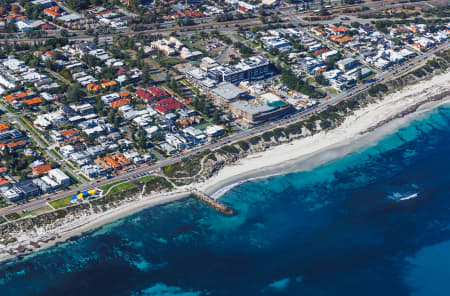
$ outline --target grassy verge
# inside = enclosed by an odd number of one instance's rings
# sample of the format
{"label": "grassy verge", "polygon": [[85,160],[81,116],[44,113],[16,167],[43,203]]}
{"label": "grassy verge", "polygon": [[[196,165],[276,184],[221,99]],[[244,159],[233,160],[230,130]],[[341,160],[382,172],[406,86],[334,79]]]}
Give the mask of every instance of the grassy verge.
{"label": "grassy verge", "polygon": [[72,170],[76,170],[76,169],[72,164],[70,161],[66,161],[65,164]]}
{"label": "grassy verge", "polygon": [[12,106],[6,105],[6,109],[10,112],[16,115],[20,114],[20,112],[11,107]]}
{"label": "grassy verge", "polygon": [[75,184],[79,184],[81,183],[79,179],[77,178],[72,174],[66,170],[62,171],[71,178],[75,183]]}
{"label": "grassy verge", "polygon": [[150,154],[156,162],[162,159],[159,158],[161,157],[157,157],[159,156],[154,153],[150,153]]}
{"label": "grassy verge", "polygon": [[32,215],[37,215],[52,211],[53,210],[50,206],[46,206],[35,210],[24,212],[26,213],[19,213],[20,217],[24,217]]}
{"label": "grassy verge", "polygon": [[80,173],[81,174],[78,174],[79,177],[84,180],[88,182],[90,181],[87,177]]}
{"label": "grassy verge", "polygon": [[19,119],[31,133],[39,139],[44,145],[48,146],[48,145],[47,141],[43,139],[29,123],[28,120],[27,120],[23,118],[19,118]]}
{"label": "grassy verge", "polygon": [[49,202],[49,203],[52,207],[56,209],[68,206],[71,202],[72,197],[66,197],[53,201]]}
{"label": "grassy verge", "polygon": [[58,159],[62,161],[63,159],[61,155],[54,149],[51,149],[51,150]]}

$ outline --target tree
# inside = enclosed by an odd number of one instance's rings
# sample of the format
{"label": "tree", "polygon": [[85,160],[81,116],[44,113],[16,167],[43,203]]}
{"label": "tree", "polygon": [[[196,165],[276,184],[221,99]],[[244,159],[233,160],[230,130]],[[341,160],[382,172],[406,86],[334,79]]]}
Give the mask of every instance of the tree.
{"label": "tree", "polygon": [[164,137],[162,133],[160,132],[156,132],[156,133],[152,135],[152,140],[157,141],[159,142],[164,140]]}
{"label": "tree", "polygon": [[359,82],[362,78],[362,69],[360,68],[358,68],[357,73],[357,79]]}
{"label": "tree", "polygon": [[104,115],[104,104],[99,95],[98,97],[97,95],[96,100],[96,110],[99,115],[102,116]]}
{"label": "tree", "polygon": [[71,9],[79,11],[80,10],[87,9],[89,6],[90,5],[89,0],[65,0],[66,3]]}
{"label": "tree", "polygon": [[147,65],[145,65],[142,71],[141,80],[141,82],[145,84],[146,82],[147,84],[150,80],[150,75],[149,70]]}
{"label": "tree", "polygon": [[77,83],[70,85],[68,90],[66,94],[67,101],[70,103],[77,102],[80,100],[83,95],[83,93],[79,84]]}
{"label": "tree", "polygon": [[107,116],[107,120],[111,123],[113,123],[115,118],[115,114],[114,109],[110,109]]}
{"label": "tree", "polygon": [[121,119],[120,116],[115,116],[113,123],[113,124],[115,128],[119,128]]}
{"label": "tree", "polygon": [[6,21],[6,26],[5,28],[8,33],[14,33],[18,31],[18,29],[16,25],[15,19],[11,19],[11,21],[7,22]]}
{"label": "tree", "polygon": [[278,48],[274,47],[270,48],[269,52],[271,55],[276,56],[279,54],[280,54],[280,52]]}
{"label": "tree", "polygon": [[146,133],[141,128],[138,132],[138,145],[141,149],[145,149],[147,144]]}
{"label": "tree", "polygon": [[319,74],[315,76],[315,80],[318,84],[323,85],[327,85],[328,83],[326,79],[322,74]]}
{"label": "tree", "polygon": [[212,117],[212,121],[216,124],[219,124],[220,122],[220,116],[219,112],[214,112]]}

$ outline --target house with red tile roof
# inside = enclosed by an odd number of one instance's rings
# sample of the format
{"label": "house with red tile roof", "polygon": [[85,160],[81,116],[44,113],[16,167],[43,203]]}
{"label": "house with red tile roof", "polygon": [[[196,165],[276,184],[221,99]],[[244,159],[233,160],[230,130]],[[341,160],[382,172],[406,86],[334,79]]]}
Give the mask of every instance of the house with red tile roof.
{"label": "house with red tile roof", "polygon": [[10,126],[4,123],[0,123],[0,132],[4,132],[10,129]]}
{"label": "house with red tile roof", "polygon": [[326,28],[326,30],[330,32],[330,33],[335,35],[346,34],[349,30],[348,28],[341,26],[336,27],[335,26],[331,26]]}
{"label": "house with red tile roof", "polygon": [[155,96],[154,96],[145,90],[141,89],[135,92],[136,96],[137,96],[142,99],[150,102],[151,101],[155,99]]}
{"label": "house with red tile roof", "polygon": [[33,168],[32,169],[32,175],[37,176],[39,176],[48,173],[52,168],[49,164],[45,164],[43,165],[37,166]]}
{"label": "house with red tile roof", "polygon": [[100,91],[102,88],[101,86],[93,83],[89,83],[87,86],[87,88],[89,91],[96,92]]}
{"label": "house with red tile roof", "polygon": [[61,16],[60,8],[57,6],[52,6],[54,7],[46,8],[43,10],[44,14],[51,17],[55,19],[60,16]]}
{"label": "house with red tile roof", "polygon": [[110,105],[113,109],[116,109],[122,106],[129,104],[131,101],[130,99],[126,98],[122,98],[122,99],[115,101],[111,102]]}
{"label": "house with red tile roof", "polygon": [[46,23],[47,24],[42,24],[40,28],[42,28],[40,29],[46,31],[49,30],[56,30],[57,28],[56,26]]}
{"label": "house with red tile roof", "polygon": [[130,98],[131,94],[129,92],[125,91],[124,92],[120,92],[119,94],[121,98]]}
{"label": "house with red tile roof", "polygon": [[105,89],[108,88],[112,87],[117,85],[117,82],[113,80],[112,81],[108,81],[108,82],[101,83],[101,87]]}
{"label": "house with red tile roof", "polygon": [[5,167],[0,167],[0,176],[2,176],[8,173],[8,168],[4,166]]}
{"label": "house with red tile roof", "polygon": [[175,111],[173,110],[184,108],[184,105],[176,100],[170,97],[159,101],[155,103],[154,109],[159,112],[163,114],[165,114]]}
{"label": "house with red tile roof", "polygon": [[34,97],[36,98],[29,99],[24,101],[25,104],[31,107],[38,105],[41,103],[42,103],[42,99],[39,97]]}
{"label": "house with red tile roof", "polygon": [[0,187],[8,186],[11,185],[11,181],[7,179],[3,178],[5,177],[0,177]]}
{"label": "house with red tile roof", "polygon": [[31,98],[31,97],[33,94],[34,93],[30,90],[27,91],[22,93],[18,93],[12,94],[5,96],[6,99],[9,104],[14,103],[12,102],[17,101]]}
{"label": "house with red tile roof", "polygon": [[170,97],[170,94],[164,90],[161,89],[156,87],[149,87],[147,90],[148,92],[158,100]]}
{"label": "house with red tile roof", "polygon": [[10,150],[8,151],[12,151],[23,148],[26,146],[26,142],[23,140],[19,140],[21,141],[6,143],[8,144],[2,143],[0,143],[0,148],[4,149],[7,148]]}
{"label": "house with red tile roof", "polygon": [[75,129],[66,129],[68,130],[63,130],[59,132],[61,136],[67,139],[67,138],[71,138],[75,136],[79,135],[79,131]]}

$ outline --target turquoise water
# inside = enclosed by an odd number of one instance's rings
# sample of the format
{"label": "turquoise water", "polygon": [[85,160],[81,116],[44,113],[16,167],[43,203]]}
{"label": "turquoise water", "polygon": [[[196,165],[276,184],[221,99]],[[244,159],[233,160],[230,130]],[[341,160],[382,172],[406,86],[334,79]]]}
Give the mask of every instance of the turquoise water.
{"label": "turquoise water", "polygon": [[148,209],[103,227],[86,235],[16,261],[0,265],[0,295],[294,295],[450,295],[450,285],[447,279],[450,271],[450,108],[442,107],[372,146],[312,170],[248,182],[234,188],[221,199],[238,211],[235,217],[224,217],[192,199]]}

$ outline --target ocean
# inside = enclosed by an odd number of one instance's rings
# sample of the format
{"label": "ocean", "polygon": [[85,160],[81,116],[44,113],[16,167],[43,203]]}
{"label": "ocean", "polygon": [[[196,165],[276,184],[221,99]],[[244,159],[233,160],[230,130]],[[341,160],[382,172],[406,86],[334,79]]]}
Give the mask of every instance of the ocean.
{"label": "ocean", "polygon": [[222,197],[222,201],[237,210],[237,216],[224,217],[194,199],[188,199],[144,210],[66,242],[15,261],[0,265],[0,295],[174,295],[185,296],[208,295],[431,295],[450,295],[450,173],[450,107],[441,107],[434,110],[374,144],[312,170],[250,181],[233,188]]}

